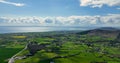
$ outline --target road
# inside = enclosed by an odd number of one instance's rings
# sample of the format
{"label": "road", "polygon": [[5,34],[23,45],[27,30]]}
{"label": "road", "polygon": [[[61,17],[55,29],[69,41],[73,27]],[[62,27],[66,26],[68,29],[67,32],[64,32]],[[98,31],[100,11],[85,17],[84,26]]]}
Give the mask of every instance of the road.
{"label": "road", "polygon": [[8,63],[14,63],[17,55],[21,53],[22,52],[27,49],[27,44],[24,49],[23,49],[19,52],[13,56],[9,59]]}

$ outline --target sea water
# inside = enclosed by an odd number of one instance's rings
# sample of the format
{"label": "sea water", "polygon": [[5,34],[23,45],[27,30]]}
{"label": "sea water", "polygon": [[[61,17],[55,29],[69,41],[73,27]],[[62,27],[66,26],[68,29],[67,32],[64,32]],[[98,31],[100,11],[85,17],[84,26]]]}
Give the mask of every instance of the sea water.
{"label": "sea water", "polygon": [[0,33],[13,33],[26,32],[42,32],[55,31],[64,31],[77,30],[86,30],[91,28],[85,27],[66,27],[62,26],[64,27],[54,26],[40,26],[36,27],[28,26],[0,26]]}

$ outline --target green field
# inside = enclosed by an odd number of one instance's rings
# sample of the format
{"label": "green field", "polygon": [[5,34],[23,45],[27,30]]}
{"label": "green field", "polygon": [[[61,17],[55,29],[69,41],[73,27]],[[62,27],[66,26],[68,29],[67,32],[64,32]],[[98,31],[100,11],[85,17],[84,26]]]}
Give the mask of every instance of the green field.
{"label": "green field", "polygon": [[0,62],[3,63],[8,63],[8,59],[12,57],[13,55],[19,52],[22,48],[6,48],[2,47],[1,49],[0,47]]}
{"label": "green field", "polygon": [[[117,42],[115,38],[99,36],[94,35],[82,34],[77,34],[73,32],[59,33],[55,32],[47,32],[45,33],[30,33],[6,34],[0,35],[3,37],[0,37],[0,42],[1,46],[0,51],[0,62],[5,63],[7,63],[8,59],[20,51],[25,47],[28,42],[37,42],[39,44],[47,44],[49,45],[45,48],[38,51],[33,55],[31,56],[27,56],[26,58],[22,59],[17,59],[16,58],[15,63],[48,63],[52,62],[57,63],[120,63],[120,49],[119,42]],[[26,49],[16,56],[17,57],[22,57],[28,55],[30,53],[28,49]]]}

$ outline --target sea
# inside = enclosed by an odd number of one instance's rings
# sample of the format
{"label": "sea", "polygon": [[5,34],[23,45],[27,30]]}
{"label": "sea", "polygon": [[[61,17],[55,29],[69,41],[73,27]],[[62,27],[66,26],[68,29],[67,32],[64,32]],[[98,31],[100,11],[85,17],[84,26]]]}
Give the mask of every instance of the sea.
{"label": "sea", "polygon": [[43,32],[56,31],[67,31],[80,30],[85,30],[92,29],[92,27],[79,27],[65,26],[60,27],[62,26],[0,26],[0,34],[5,33],[18,33],[31,32]]}

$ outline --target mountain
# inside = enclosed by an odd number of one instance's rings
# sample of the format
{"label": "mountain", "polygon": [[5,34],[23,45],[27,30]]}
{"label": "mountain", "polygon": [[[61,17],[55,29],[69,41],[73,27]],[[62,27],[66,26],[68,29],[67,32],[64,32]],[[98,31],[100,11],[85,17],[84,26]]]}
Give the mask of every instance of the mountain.
{"label": "mountain", "polygon": [[111,31],[120,30],[119,28],[109,27],[103,27],[99,28],[96,29],[100,30],[107,30]]}
{"label": "mountain", "polygon": [[99,28],[91,30],[80,32],[76,34],[83,34],[92,35],[99,36],[108,37],[117,38],[117,37],[120,33],[120,29],[111,27],[103,27]]}

